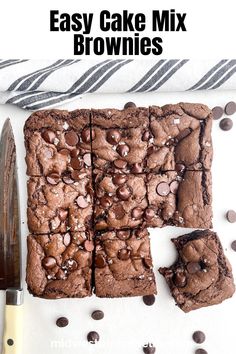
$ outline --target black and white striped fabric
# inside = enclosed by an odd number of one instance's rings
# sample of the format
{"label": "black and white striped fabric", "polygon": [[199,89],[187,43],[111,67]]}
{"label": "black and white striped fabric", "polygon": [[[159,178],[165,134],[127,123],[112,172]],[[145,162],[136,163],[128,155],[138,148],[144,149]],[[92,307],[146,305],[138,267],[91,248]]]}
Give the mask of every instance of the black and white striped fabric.
{"label": "black and white striped fabric", "polygon": [[56,106],[88,93],[121,93],[167,91],[186,91],[218,89],[227,90],[236,89],[236,60],[203,60],[199,61],[183,59],[140,60],[126,59],[88,60],[84,59],[70,60],[25,60],[15,59],[13,60],[0,60],[0,103],[14,104],[22,108],[34,110],[52,106]]}

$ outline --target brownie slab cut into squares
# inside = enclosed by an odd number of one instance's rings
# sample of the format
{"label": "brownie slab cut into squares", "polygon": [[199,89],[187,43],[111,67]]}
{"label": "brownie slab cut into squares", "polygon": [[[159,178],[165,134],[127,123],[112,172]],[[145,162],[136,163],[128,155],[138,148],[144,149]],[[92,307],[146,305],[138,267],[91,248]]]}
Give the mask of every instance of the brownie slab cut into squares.
{"label": "brownie slab cut into squares", "polygon": [[92,292],[91,275],[92,258],[93,244],[91,232],[82,232],[70,233],[68,232],[64,234],[29,235],[27,241],[28,246],[27,269],[26,281],[30,292],[35,296],[51,299],[70,297],[81,297],[90,296]]}
{"label": "brownie slab cut into squares", "polygon": [[152,268],[153,268],[150,250],[150,244],[149,235],[147,229],[137,229],[135,230],[128,230],[110,231],[96,235],[95,262],[95,292],[98,297],[140,296],[156,294],[156,290],[155,277]]}
{"label": "brownie slab cut into squares", "polygon": [[234,294],[235,288],[231,267],[227,259],[224,254],[222,246],[216,233],[209,230],[198,230],[191,233],[179,237],[172,240],[178,252],[178,258],[172,266],[168,267],[160,268],[159,271],[165,278],[176,303],[184,312],[188,312],[192,310],[220,303]]}

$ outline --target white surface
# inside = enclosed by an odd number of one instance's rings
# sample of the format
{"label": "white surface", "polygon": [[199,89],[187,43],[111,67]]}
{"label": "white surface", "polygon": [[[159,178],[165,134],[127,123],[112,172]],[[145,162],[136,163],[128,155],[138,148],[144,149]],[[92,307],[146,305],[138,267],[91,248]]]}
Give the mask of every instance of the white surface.
{"label": "white surface", "polygon": [[[169,266],[175,260],[175,253],[170,238],[181,234],[190,230],[171,227],[167,228],[151,230],[151,242],[155,273],[159,292],[154,305],[150,307],[144,305],[141,298],[107,299],[99,299],[94,296],[86,299],[46,300],[34,298],[25,290],[24,321],[24,354],[73,354],[77,353],[88,354],[137,354],[142,353],[142,346],[148,342],[153,342],[157,349],[156,354],[192,354],[198,346],[192,341],[191,336],[194,330],[203,330],[207,337],[206,341],[202,346],[211,354],[235,354],[235,325],[231,324],[235,321],[236,296],[220,305],[210,307],[198,310],[185,314],[175,306],[164,280],[157,272],[158,266]],[[214,121],[213,128],[214,156],[213,171],[213,192],[214,230],[218,232],[227,255],[236,271],[236,254],[230,248],[230,244],[236,237],[236,224],[230,224],[224,219],[225,212],[229,209],[236,209],[236,196],[235,187],[236,175],[235,162],[236,140],[236,114],[234,118],[235,127],[230,132],[224,132],[218,128],[218,121]],[[155,104],[160,105],[179,101],[200,102],[205,103],[212,107],[216,105],[224,106],[228,101],[236,99],[236,92],[199,92],[191,93],[116,95],[91,95],[66,105],[68,109],[92,107],[113,107],[122,108],[124,103],[131,100],[141,105]],[[17,146],[21,200],[22,224],[23,269],[25,269],[27,227],[26,222],[26,179],[24,158],[25,154],[23,139],[23,124],[29,113],[11,106],[0,106],[0,129],[6,117],[10,117],[14,130]],[[101,340],[98,344],[92,345],[87,342],[86,335],[91,329],[99,332]],[[62,315],[68,317],[71,322],[67,328],[58,328],[55,324],[55,320]],[[105,315],[104,319],[100,321],[91,320],[90,313],[97,308],[104,311]],[[4,307],[4,292],[0,293],[0,309]],[[2,314],[0,320],[0,332],[2,331]]]}

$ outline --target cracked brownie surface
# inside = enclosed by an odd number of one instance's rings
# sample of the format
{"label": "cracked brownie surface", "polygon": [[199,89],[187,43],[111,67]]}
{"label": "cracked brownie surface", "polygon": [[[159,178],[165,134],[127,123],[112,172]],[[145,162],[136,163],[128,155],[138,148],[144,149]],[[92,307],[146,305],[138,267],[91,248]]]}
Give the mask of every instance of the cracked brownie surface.
{"label": "cracked brownie surface", "polygon": [[178,259],[173,265],[167,268],[160,268],[159,271],[165,278],[176,303],[185,313],[195,309],[220,303],[234,294],[235,288],[231,267],[227,259],[224,254],[222,246],[216,233],[209,230],[198,230],[188,234],[184,235],[172,240],[178,252]]}

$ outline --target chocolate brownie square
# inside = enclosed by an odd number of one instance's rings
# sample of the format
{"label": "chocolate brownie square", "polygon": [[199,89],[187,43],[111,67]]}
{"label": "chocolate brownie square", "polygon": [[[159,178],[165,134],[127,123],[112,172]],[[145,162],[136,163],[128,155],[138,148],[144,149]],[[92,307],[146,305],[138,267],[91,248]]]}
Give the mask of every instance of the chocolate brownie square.
{"label": "chocolate brownie square", "polygon": [[93,194],[91,186],[91,179],[85,175],[85,177],[79,181],[75,181],[71,180],[66,183],[59,178],[55,180],[47,177],[31,177],[28,182],[28,208],[27,212],[28,216],[28,225],[30,232],[37,234],[41,234],[53,232],[57,233],[69,231],[84,231],[92,225],[93,201]]}
{"label": "chocolate brownie square", "polygon": [[92,262],[92,252],[94,248],[91,232],[82,232],[70,233],[68,232],[64,234],[29,235],[27,241],[28,249],[27,266],[26,279],[29,291],[35,296],[51,299],[55,299],[67,297],[83,297],[90,296],[92,292],[91,278],[92,274],[91,266]]}
{"label": "chocolate brownie square", "polygon": [[151,143],[148,152],[147,165],[146,169],[150,172],[158,172],[183,169],[192,170],[210,170],[211,166],[213,152],[211,135],[212,119],[212,112],[208,107],[202,104],[188,103],[180,103],[178,104],[171,104],[160,107],[154,106],[150,107],[150,123]]}
{"label": "chocolate brownie square", "polygon": [[160,268],[159,271],[165,278],[176,303],[184,312],[188,312],[192,310],[220,303],[234,294],[235,288],[231,267],[227,259],[224,254],[222,246],[216,233],[209,230],[198,230],[188,234],[184,235],[172,240],[178,252],[178,259],[173,265],[167,268]]}
{"label": "chocolate brownie square", "polygon": [[152,268],[153,268],[150,250],[150,243],[147,229],[139,229],[135,230],[128,230],[110,231],[103,233],[97,234],[96,238],[95,257],[95,292],[98,297],[112,297],[135,296],[140,296],[156,294],[156,290],[155,277]]}
{"label": "chocolate brownie square", "polygon": [[54,174],[67,178],[71,177],[76,180],[79,178],[79,174],[83,173],[91,175],[91,149],[90,126],[90,110],[76,110],[71,112],[60,110],[44,110],[33,113],[28,119],[25,124],[24,131],[25,137],[27,172],[28,176],[46,176]]}
{"label": "chocolate brownie square", "polygon": [[123,110],[111,109],[93,109],[91,113],[92,131],[92,140],[93,162],[95,169],[95,174],[97,170],[104,171],[107,173],[143,173],[145,170],[146,158],[148,146],[149,135],[149,125],[148,108],[140,108],[132,107]]}

